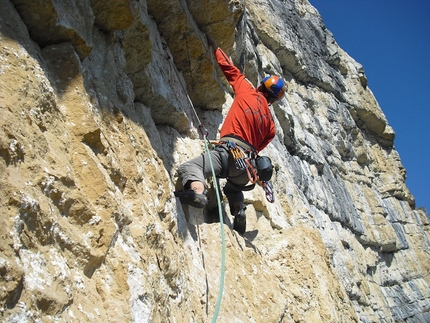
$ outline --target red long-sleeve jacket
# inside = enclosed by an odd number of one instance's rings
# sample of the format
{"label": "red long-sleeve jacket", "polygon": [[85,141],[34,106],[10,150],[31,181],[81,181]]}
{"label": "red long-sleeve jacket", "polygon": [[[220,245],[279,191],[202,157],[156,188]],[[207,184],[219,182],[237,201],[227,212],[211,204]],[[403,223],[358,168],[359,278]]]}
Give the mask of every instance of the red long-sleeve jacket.
{"label": "red long-sleeve jacket", "polygon": [[238,137],[250,144],[259,152],[268,145],[275,135],[275,125],[266,99],[262,93],[253,86],[233,63],[227,55],[223,52],[221,48],[217,48],[215,52],[215,56],[220,67],[234,91],[235,95],[234,100],[227,115],[220,131],[220,137],[231,135]]}

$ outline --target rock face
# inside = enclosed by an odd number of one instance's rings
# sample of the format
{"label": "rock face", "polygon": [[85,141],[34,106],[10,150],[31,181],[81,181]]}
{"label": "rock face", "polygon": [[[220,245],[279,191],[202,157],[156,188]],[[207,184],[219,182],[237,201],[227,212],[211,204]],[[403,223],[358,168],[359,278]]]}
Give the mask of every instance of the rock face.
{"label": "rock face", "polygon": [[[316,10],[305,0],[276,1],[262,0],[167,0],[162,3],[152,0],[50,0],[42,1],[0,0],[0,190],[0,318],[5,322],[207,322],[216,317],[219,322],[430,322],[430,293],[429,218],[426,211],[417,207],[405,184],[406,172],[394,147],[394,133],[367,84],[363,67],[340,49]],[[270,156],[276,167],[273,182],[277,202],[268,204],[260,187],[246,194],[248,227],[243,237],[233,231],[227,203],[223,200],[225,241],[225,277],[221,277],[222,233],[220,223],[210,223],[207,212],[182,205],[173,197],[179,164],[205,150],[197,128],[202,122],[215,140],[233,95],[207,46],[206,32],[216,40],[254,84],[272,72],[283,76],[288,82],[287,96],[272,108],[277,126],[277,136],[263,153]],[[223,281],[222,302],[215,309]]]}

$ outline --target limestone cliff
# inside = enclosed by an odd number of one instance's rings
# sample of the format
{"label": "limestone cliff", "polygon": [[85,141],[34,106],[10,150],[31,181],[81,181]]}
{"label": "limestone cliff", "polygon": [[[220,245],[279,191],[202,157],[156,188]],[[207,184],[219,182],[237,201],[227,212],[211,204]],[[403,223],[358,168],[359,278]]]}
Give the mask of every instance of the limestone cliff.
{"label": "limestone cliff", "polygon": [[[405,185],[406,172],[394,145],[394,134],[368,85],[363,67],[340,48],[316,11],[307,0],[167,0],[162,2],[153,0],[0,0],[0,213],[0,317],[2,322],[209,322],[216,316],[219,322],[430,322],[430,295],[429,218],[426,211],[415,207],[414,199]],[[276,168],[273,181],[277,202],[268,204],[260,187],[246,194],[248,228],[243,237],[232,231],[228,205],[224,200],[225,246],[225,282],[218,314],[215,307],[220,288],[222,248],[220,223],[210,223],[207,212],[182,205],[173,197],[179,164],[203,152],[204,146],[197,127],[203,123],[214,140],[233,96],[207,45],[206,33],[211,35],[255,85],[266,74],[277,73],[289,82],[285,98],[272,107],[277,126],[277,137],[263,153],[272,158]]]}

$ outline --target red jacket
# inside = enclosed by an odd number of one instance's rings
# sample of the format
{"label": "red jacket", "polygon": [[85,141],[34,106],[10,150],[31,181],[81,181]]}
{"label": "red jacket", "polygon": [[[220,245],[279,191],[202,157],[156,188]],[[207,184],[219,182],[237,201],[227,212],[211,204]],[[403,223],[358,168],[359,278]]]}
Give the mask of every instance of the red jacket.
{"label": "red jacket", "polygon": [[235,95],[234,100],[227,115],[220,131],[220,137],[231,135],[238,137],[250,144],[259,152],[268,145],[275,135],[275,125],[266,99],[263,94],[256,89],[245,77],[222,50],[223,49],[219,48],[215,51],[215,56],[220,67],[234,91]]}

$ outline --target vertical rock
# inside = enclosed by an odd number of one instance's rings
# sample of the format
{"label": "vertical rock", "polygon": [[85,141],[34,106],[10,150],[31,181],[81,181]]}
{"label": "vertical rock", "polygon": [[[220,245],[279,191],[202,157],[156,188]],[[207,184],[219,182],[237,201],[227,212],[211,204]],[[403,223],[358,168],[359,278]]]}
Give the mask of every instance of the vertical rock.
{"label": "vertical rock", "polygon": [[267,74],[280,74],[288,83],[286,97],[272,107],[278,135],[263,153],[271,158],[275,166],[273,181],[277,202],[268,203],[260,186],[246,194],[248,229],[242,237],[232,230],[232,221],[225,198],[222,202],[226,250],[225,282],[218,318],[219,322],[364,322],[429,321],[429,218],[426,210],[416,209],[414,199],[405,185],[405,170],[393,145],[394,133],[367,84],[364,68],[340,49],[316,10],[306,1],[170,1],[164,2],[135,0],[113,1],[40,1],[0,0],[0,188],[0,239],[0,313],[4,321],[130,322],[207,321],[213,319],[221,281],[221,226],[209,221],[207,211],[181,205],[174,197],[177,165],[204,152],[198,129],[200,121],[209,129],[210,138],[214,140],[232,101],[231,93],[208,48],[206,33],[213,36],[254,84]]}

